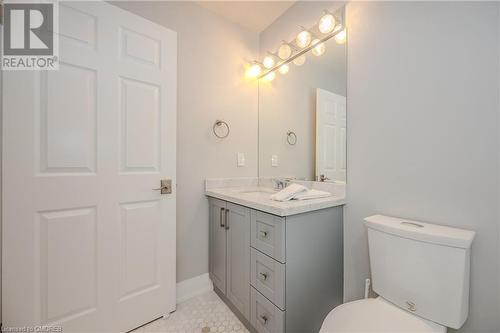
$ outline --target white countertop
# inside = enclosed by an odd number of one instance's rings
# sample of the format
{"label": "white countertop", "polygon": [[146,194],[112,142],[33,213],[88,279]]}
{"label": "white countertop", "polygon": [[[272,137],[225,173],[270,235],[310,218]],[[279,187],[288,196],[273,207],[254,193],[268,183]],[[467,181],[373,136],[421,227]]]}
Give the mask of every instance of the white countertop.
{"label": "white countertop", "polygon": [[216,198],[234,203],[275,215],[282,216],[288,216],[312,211],[327,208],[343,205],[346,203],[345,196],[331,194],[331,197],[307,200],[292,200],[284,202],[275,201],[270,199],[270,195],[276,191],[268,187],[261,187],[250,184],[246,186],[224,187],[217,188],[207,187],[205,193],[207,196]]}

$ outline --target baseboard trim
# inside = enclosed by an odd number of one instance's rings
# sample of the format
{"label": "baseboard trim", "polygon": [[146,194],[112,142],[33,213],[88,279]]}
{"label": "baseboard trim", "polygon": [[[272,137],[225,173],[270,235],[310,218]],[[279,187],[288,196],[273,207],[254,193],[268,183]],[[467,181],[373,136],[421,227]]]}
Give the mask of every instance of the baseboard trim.
{"label": "baseboard trim", "polygon": [[176,287],[177,292],[177,296],[176,298],[178,303],[185,301],[191,298],[209,291],[213,290],[213,285],[208,273],[206,273],[201,275],[179,282]]}

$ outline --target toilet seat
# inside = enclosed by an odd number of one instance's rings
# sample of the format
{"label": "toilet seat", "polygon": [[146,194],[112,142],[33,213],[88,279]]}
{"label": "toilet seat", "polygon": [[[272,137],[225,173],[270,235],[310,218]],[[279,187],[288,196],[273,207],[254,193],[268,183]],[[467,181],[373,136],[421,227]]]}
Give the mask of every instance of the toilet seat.
{"label": "toilet seat", "polygon": [[361,332],[367,333],[372,332],[389,332],[400,333],[404,332],[413,333],[446,333],[445,327],[412,314],[390,303],[381,297],[375,299],[366,299],[345,303],[335,308],[328,314],[323,323],[320,332],[321,333]]}

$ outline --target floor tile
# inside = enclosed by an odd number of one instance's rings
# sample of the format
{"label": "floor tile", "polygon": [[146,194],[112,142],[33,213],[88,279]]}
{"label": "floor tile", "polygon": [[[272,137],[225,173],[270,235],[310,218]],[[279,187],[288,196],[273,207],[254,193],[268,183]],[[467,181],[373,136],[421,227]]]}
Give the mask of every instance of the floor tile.
{"label": "floor tile", "polygon": [[248,331],[235,315],[217,295],[215,292],[211,291],[188,300],[177,305],[177,310],[166,319],[158,319],[131,332],[138,333],[160,332],[171,333],[248,333]]}

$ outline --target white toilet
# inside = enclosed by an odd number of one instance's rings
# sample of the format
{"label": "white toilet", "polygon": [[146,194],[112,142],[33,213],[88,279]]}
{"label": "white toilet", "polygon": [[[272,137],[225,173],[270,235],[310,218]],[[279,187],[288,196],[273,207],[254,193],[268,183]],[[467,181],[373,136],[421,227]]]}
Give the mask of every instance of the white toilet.
{"label": "white toilet", "polygon": [[448,326],[455,329],[461,328],[468,315],[469,297],[470,249],[475,232],[379,215],[364,218],[368,233],[370,260],[373,289],[380,297],[365,299],[342,304],[331,311],[324,320],[320,333],[359,332],[410,332],[415,333],[446,332]]}

